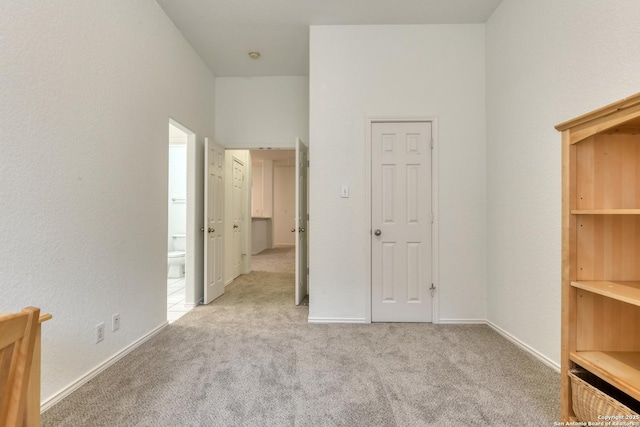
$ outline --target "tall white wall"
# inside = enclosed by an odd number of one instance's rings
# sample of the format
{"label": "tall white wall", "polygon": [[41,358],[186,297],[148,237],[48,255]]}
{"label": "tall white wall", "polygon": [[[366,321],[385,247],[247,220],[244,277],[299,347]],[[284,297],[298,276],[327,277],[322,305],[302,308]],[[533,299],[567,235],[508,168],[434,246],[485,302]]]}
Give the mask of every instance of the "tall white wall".
{"label": "tall white wall", "polygon": [[187,210],[186,198],[187,196],[187,154],[186,135],[183,144],[170,144],[169,149],[169,165],[168,188],[168,251],[176,250],[173,237],[176,234],[186,234]]}
{"label": "tall white wall", "polygon": [[295,198],[296,170],[295,166],[278,166],[273,168],[273,195],[274,199],[273,208],[273,232],[274,244],[277,246],[292,246],[296,244],[295,233],[290,232],[296,223],[295,219],[296,213]]}
{"label": "tall white wall", "polygon": [[554,129],[554,125],[640,91],[640,27],[636,24],[640,11],[640,2],[629,0],[611,2],[575,0],[504,0],[486,24],[487,67],[488,303],[488,320],[554,363],[559,364],[560,343],[561,183],[561,155],[560,134]]}
{"label": "tall white wall", "polygon": [[[484,25],[406,26],[312,26],[310,33],[310,299],[310,318],[317,321],[328,320],[363,321],[366,315],[368,281],[366,268],[370,235],[366,205],[365,124],[367,117],[430,116],[438,119],[439,169],[439,298],[439,321],[486,319],[486,263],[485,50]],[[340,198],[341,185],[350,185],[350,199]]]}
{"label": "tall white wall", "polygon": [[262,217],[264,209],[263,196],[263,168],[262,164],[258,165],[254,163],[252,165],[251,205],[252,207],[251,211],[251,215],[257,217]]}
{"label": "tall white wall", "polygon": [[[203,137],[213,136],[215,78],[154,0],[88,2],[80,0],[49,2],[26,0],[0,2],[0,94],[0,151],[0,246],[5,249],[0,253],[0,312],[14,311],[31,304],[54,316],[43,328],[43,354],[42,393],[45,401],[115,354],[166,322],[167,183],[168,175],[168,122],[171,117],[197,133],[197,152],[202,153]],[[95,327],[100,322],[107,323],[105,341],[95,344]],[[113,313],[121,313],[121,329],[112,334],[109,322]],[[202,166],[198,168],[197,198],[202,199]],[[194,228],[203,226],[201,218]]]}
{"label": "tall white wall", "polygon": [[222,77],[216,79],[216,141],[227,148],[290,147],[294,147],[296,136],[308,142],[309,126],[309,79],[305,76],[279,76],[275,77]]}

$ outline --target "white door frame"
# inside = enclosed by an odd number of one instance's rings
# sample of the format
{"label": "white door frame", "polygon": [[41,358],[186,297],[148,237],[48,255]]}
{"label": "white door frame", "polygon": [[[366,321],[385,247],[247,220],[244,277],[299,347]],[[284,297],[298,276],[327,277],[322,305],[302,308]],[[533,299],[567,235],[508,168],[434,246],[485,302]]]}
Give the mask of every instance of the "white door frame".
{"label": "white door frame", "polygon": [[438,126],[437,117],[429,116],[372,116],[366,118],[365,161],[365,169],[366,173],[365,186],[366,210],[367,214],[366,223],[367,243],[366,264],[367,280],[365,284],[366,305],[365,310],[365,323],[371,323],[372,319],[371,307],[372,299],[372,265],[371,261],[372,247],[371,234],[372,230],[371,215],[372,206],[371,195],[371,186],[372,174],[371,165],[372,157],[371,153],[372,123],[403,122],[430,122],[432,126],[433,147],[432,154],[432,175],[431,179],[432,191],[432,207],[434,218],[432,229],[432,280],[436,288],[432,302],[432,323],[439,324],[439,295],[440,291],[439,276],[439,222],[438,191]]}
{"label": "white door frame", "polygon": [[[295,232],[295,304],[299,306],[308,294],[308,277],[307,273],[308,265],[308,165],[308,147],[300,138],[296,138],[296,155],[295,178],[295,206],[296,216],[294,228]],[[301,176],[305,179],[301,183]]]}
{"label": "white door frame", "polygon": [[196,212],[198,211],[197,178],[198,169],[197,164],[198,158],[197,151],[197,137],[195,133],[174,119],[169,116],[169,123],[187,134],[187,192],[186,196],[187,200],[186,226],[185,283],[185,307],[192,308],[201,303],[202,297],[196,290],[195,284],[201,281],[202,273],[202,265],[197,265],[198,258],[197,254],[202,252],[202,247],[203,237],[199,230],[202,225],[198,221]]}
{"label": "white door frame", "polygon": [[[226,147],[225,146],[226,150],[264,150],[265,148],[263,145],[241,145],[243,146]],[[251,223],[249,222],[245,228],[247,237],[248,257],[249,263],[250,265],[251,247]],[[295,142],[290,145],[284,144],[267,148],[269,150],[285,150],[294,151],[296,150],[296,146]],[[246,171],[248,177],[251,173],[251,165],[250,163]],[[249,208],[249,217],[249,221],[251,221],[251,211]],[[247,184],[248,188],[250,189],[251,180]],[[369,319],[370,317],[370,306],[369,308]],[[310,194],[307,194],[307,197],[310,197]],[[231,282],[225,283],[230,285]],[[309,235],[307,235],[307,239],[309,239]],[[297,238],[296,240],[296,248],[297,246]]]}

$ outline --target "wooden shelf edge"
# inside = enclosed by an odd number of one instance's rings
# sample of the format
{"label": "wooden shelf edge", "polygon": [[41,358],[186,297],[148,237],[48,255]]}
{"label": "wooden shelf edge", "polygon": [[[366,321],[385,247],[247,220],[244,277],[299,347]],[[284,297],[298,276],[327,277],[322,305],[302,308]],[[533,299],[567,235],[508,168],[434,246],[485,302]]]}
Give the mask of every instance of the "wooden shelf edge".
{"label": "wooden shelf edge", "polygon": [[638,306],[640,306],[640,281],[572,281],[571,286],[610,298],[616,300]]}
{"label": "wooden shelf edge", "polygon": [[559,131],[567,130],[572,127],[592,121],[595,119],[613,114],[617,112],[631,107],[640,103],[640,92],[633,95],[622,99],[585,114],[559,124],[554,127]]}
{"label": "wooden shelf edge", "polygon": [[576,215],[640,215],[640,209],[575,209],[570,211],[571,214]]}
{"label": "wooden shelf edge", "polygon": [[640,400],[640,352],[609,352],[586,351],[582,352],[572,352],[568,355],[572,361],[637,400]]}

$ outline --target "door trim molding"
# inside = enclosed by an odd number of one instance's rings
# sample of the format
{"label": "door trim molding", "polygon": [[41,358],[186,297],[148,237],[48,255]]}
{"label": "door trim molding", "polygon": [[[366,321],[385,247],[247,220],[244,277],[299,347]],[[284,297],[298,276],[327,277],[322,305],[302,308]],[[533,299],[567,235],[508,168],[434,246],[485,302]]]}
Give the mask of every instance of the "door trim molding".
{"label": "door trim molding", "polygon": [[364,146],[365,156],[365,194],[367,218],[365,222],[365,231],[367,237],[366,254],[366,269],[367,279],[365,285],[365,323],[371,323],[372,319],[372,265],[371,256],[372,250],[370,234],[372,229],[371,216],[371,180],[372,176],[371,163],[372,159],[371,152],[372,124],[377,123],[402,122],[430,122],[432,126],[433,149],[431,154],[432,168],[431,184],[432,188],[432,206],[434,218],[432,229],[432,279],[436,289],[432,302],[432,324],[439,324],[439,295],[441,290],[439,278],[439,203],[438,182],[439,172],[438,168],[439,158],[438,154],[439,142],[438,118],[434,116],[368,116],[365,120],[365,142]]}
{"label": "door trim molding", "polygon": [[185,302],[189,305],[193,304],[197,305],[196,300],[202,298],[204,290],[204,278],[201,280],[203,264],[198,265],[199,257],[196,255],[202,252],[203,234],[198,230],[203,226],[202,219],[195,213],[199,210],[198,202],[199,198],[198,179],[198,162],[203,160],[198,157],[198,142],[196,133],[191,130],[173,118],[169,116],[169,123],[187,134],[187,153],[186,188],[186,226],[185,275]]}

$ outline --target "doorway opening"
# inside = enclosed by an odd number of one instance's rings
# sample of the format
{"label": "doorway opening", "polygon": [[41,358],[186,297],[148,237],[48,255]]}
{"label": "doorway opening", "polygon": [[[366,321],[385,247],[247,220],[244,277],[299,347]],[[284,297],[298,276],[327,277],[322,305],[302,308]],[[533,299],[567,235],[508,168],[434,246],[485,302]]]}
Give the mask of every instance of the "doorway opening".
{"label": "doorway opening", "polygon": [[[227,261],[227,285],[240,274],[252,271],[285,272],[303,274],[307,277],[306,261],[302,273],[296,267],[301,233],[305,233],[307,215],[305,210],[303,226],[299,226],[297,217],[298,207],[297,201],[299,184],[296,151],[289,148],[281,149],[262,149],[226,150],[226,158],[229,166],[227,174],[229,182],[227,189],[232,193],[227,195],[227,215],[231,218],[238,219],[237,228],[226,227],[229,233],[242,231],[241,236],[230,235],[226,245],[228,259],[235,259],[237,242],[242,242],[240,268],[235,267],[233,261]],[[239,191],[234,191],[237,179],[241,174],[245,179],[243,202],[239,202],[234,196]],[[304,280],[304,290],[296,288],[296,305],[308,295],[307,280]],[[243,173],[236,171],[241,163],[246,167]],[[306,233],[302,242],[305,246],[305,259],[307,242]],[[235,214],[233,209],[242,211],[242,215]],[[306,177],[306,156],[303,169]]]}
{"label": "doorway opening", "polygon": [[296,221],[295,195],[296,167],[295,150],[282,150],[250,150],[252,172],[251,195],[251,271],[257,271],[295,273]]}
{"label": "doorway opening", "polygon": [[252,181],[251,186],[252,245],[251,250],[252,256],[269,249],[281,248],[285,249],[295,247],[295,236],[292,230],[295,226],[295,150],[251,150]]}
{"label": "doorway opening", "polygon": [[188,235],[187,219],[191,213],[189,208],[187,179],[188,173],[188,145],[195,143],[195,134],[173,120],[169,120],[169,129],[167,207],[168,211],[167,220],[167,319],[170,324],[188,312],[195,304],[189,304],[189,294],[193,296],[193,273],[189,267],[189,261],[194,256],[189,249],[188,241],[192,241],[193,237]]}

